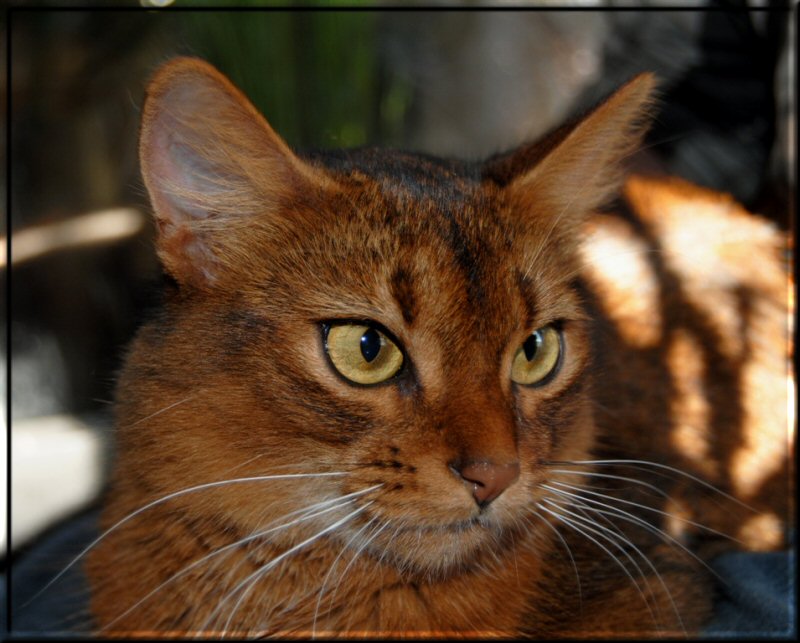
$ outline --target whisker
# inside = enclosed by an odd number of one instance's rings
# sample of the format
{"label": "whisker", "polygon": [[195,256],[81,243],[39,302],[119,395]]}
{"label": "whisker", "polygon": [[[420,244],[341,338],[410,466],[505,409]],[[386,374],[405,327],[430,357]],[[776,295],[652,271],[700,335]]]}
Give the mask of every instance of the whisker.
{"label": "whisker", "polygon": [[300,550],[341,525],[365,510],[375,501],[370,501],[357,508],[332,524],[284,552],[248,576],[231,590],[225,598],[221,601],[208,618],[201,630],[205,630],[207,625],[211,623],[227,601],[241,589],[245,588],[231,611],[222,630],[227,631],[236,612],[244,599],[260,577],[292,554]]}
{"label": "whisker", "polygon": [[[330,600],[330,604],[334,601],[347,571],[360,553],[390,524],[384,521],[379,521],[381,523],[376,532],[369,536],[367,538],[356,554],[350,560],[340,576]],[[354,610],[346,610],[347,619],[342,630],[346,636],[350,631],[350,625],[353,621]],[[378,560],[377,568],[381,581],[378,585],[383,586],[383,568],[380,563],[383,559],[383,553]],[[378,631],[382,630],[380,619],[381,615],[378,611]],[[392,542],[392,537],[389,537],[388,543]],[[366,581],[362,578],[362,583]],[[386,548],[383,552],[386,553]]]}
{"label": "whisker", "polygon": [[332,563],[324,578],[318,593],[318,597],[312,622],[311,634],[311,638],[316,638],[316,625],[323,595],[329,578],[337,565],[339,560],[357,537],[378,519],[373,517],[352,535],[344,545],[341,550]]}
{"label": "whisker", "polygon": [[709,483],[689,473],[668,465],[660,463],[642,460],[624,459],[610,459],[608,460],[589,460],[567,461],[554,461],[548,464],[601,465],[618,465],[629,466],[635,468],[643,468],[635,465],[643,465],[670,471],[671,472],[687,478],[719,494],[741,506],[757,514],[757,510],[729,494]]}
{"label": "whisker", "polygon": [[122,428],[131,428],[136,426],[141,423],[153,418],[178,406],[195,399],[200,394],[195,392],[195,394],[188,396],[161,409]]}
{"label": "whisker", "polygon": [[[554,481],[553,484],[562,487],[579,491],[585,494],[603,498],[639,508],[665,516],[669,518],[679,520],[710,533],[741,544],[742,542],[733,537],[696,522],[684,517],[657,509],[643,504],[590,490],[565,483]],[[552,491],[558,491],[547,484],[543,484],[542,486]]]}
{"label": "whisker", "polygon": [[[621,551],[634,567],[644,582],[651,599],[656,607],[656,611],[660,612],[658,603],[654,601],[653,592],[648,579],[637,562],[620,543],[624,543],[640,556],[650,568],[667,594],[680,621],[680,617],[671,595],[658,571],[643,552],[615,526],[611,529],[602,525],[591,519],[584,512],[584,505],[579,501],[567,500],[568,506],[546,498],[545,502],[555,505],[581,523],[584,527]],[[655,624],[659,624],[659,619],[651,608],[648,598],[629,573],[628,574],[639,592],[643,600],[647,605]],[[577,509],[583,515],[579,515],[567,508],[567,506]]]}
{"label": "whisker", "polygon": [[[594,538],[572,520],[555,511],[553,511],[539,504],[540,509],[550,514],[579,533],[604,551],[622,570],[629,579],[640,594],[652,616],[656,623],[657,619],[642,589],[623,563],[622,561],[600,542]],[[635,562],[630,556],[615,540],[614,544],[625,553],[628,558],[641,574],[641,570]],[[544,500],[563,510],[560,506],[547,499]],[[595,534],[595,530],[584,526]],[[606,536],[605,540],[609,540]]]}
{"label": "whisker", "polygon": [[[302,605],[306,599],[311,602],[316,595],[317,599],[325,590],[313,585],[301,595],[295,598],[292,604],[283,606],[276,615],[281,616],[290,613],[292,609],[298,605]],[[348,550],[351,543],[364,531],[377,520],[377,517],[373,517],[352,536],[341,550],[332,564],[326,575],[326,582],[332,571],[340,557]],[[311,633],[311,638],[316,638],[316,625],[317,613],[319,609],[319,600],[315,612]],[[267,622],[274,615],[274,610],[267,615],[266,619],[262,619],[262,623]],[[356,555],[360,552],[360,548]],[[266,624],[262,627],[266,628]]]}
{"label": "whisker", "polygon": [[687,554],[699,563],[723,583],[728,583],[714,571],[708,564],[677,539],[665,531],[632,514],[612,505],[571,493],[571,492],[552,490],[555,493],[567,498],[574,499],[582,503],[589,503],[592,505],[597,505],[606,509],[601,509],[583,504],[586,509],[597,513],[610,515],[614,517],[619,518],[645,529],[652,533],[668,544],[671,543],[679,547]]}
{"label": "whisker", "polygon": [[[611,531],[606,527],[604,527],[589,519],[585,515],[580,515],[569,509],[572,508],[580,511],[583,507],[582,503],[573,499],[566,499],[563,503],[550,498],[544,498],[543,502],[553,505],[582,523],[586,528],[615,545],[626,557],[633,564],[640,576],[645,577],[641,569],[635,561],[625,549],[619,543],[595,530]],[[616,532],[617,537],[626,544],[642,555],[633,543],[621,533]]]}
{"label": "whisker", "polygon": [[[683,632],[687,633],[679,611],[676,606],[672,595],[658,570],[643,552],[609,519],[604,516],[600,516],[609,527],[604,527],[591,518],[587,513],[598,513],[595,509],[587,506],[582,502],[578,501],[575,505],[587,521],[591,524],[604,531],[611,531],[617,535],[620,539],[631,547],[645,562],[654,574],[669,600]],[[656,606],[659,612],[661,611],[656,602]],[[572,503],[572,501],[568,500],[566,501]]]}
{"label": "whisker", "polygon": [[401,532],[401,527],[397,526],[394,531],[389,537],[377,562],[378,567],[380,568],[383,562],[385,555],[389,551],[389,547],[392,542]]}
{"label": "whisker", "polygon": [[539,519],[553,531],[562,543],[570,559],[576,578],[576,582],[578,594],[579,606],[582,614],[582,608],[583,604],[582,599],[582,591],[579,570],[569,545],[556,527],[547,520],[537,511],[538,507],[538,502],[537,505],[531,508],[531,512],[530,513]]}
{"label": "whisker", "polygon": [[[323,514],[340,508],[349,503],[351,498],[366,494],[380,485],[376,485],[367,489],[351,493],[341,497],[320,502],[298,510],[293,511],[283,517],[284,519],[297,514],[306,514],[301,517],[284,524],[259,531],[235,542],[222,547],[204,556],[185,567],[160,584],[126,610],[104,626],[99,632],[106,630],[162,589],[190,571],[210,559],[252,541],[263,537],[271,533],[285,529]],[[324,509],[313,511],[319,507],[334,503],[338,503]],[[313,513],[308,513],[310,509]]]}
{"label": "whisker", "polygon": [[[388,522],[384,522],[383,524],[379,525],[375,532],[368,536],[358,549],[356,551],[340,575],[339,580],[330,599],[330,603],[333,603],[342,581],[353,563],[357,560],[361,553],[389,524]],[[352,611],[345,625],[345,631],[349,630],[352,615]]]}
{"label": "whisker", "polygon": [[[235,466],[225,470],[223,473],[228,474],[249,464],[261,458],[270,455],[267,453],[261,453],[254,456]],[[282,464],[278,465],[274,464],[269,464],[269,470],[270,472],[282,469],[289,469],[296,468],[295,464],[287,463],[289,464]]]}
{"label": "whisker", "polygon": [[[296,514],[301,514],[302,517],[293,523],[296,524],[319,515],[327,513],[351,503],[352,500],[378,488],[380,484],[358,491],[349,493],[345,495],[321,501],[304,508],[290,512],[283,517],[284,519]],[[246,558],[242,558],[234,565],[228,568],[226,573],[221,583],[226,584],[237,575],[238,570],[246,562]],[[335,505],[326,509],[320,509],[330,505]],[[315,512],[309,516],[308,512]]]}
{"label": "whisker", "polygon": [[609,474],[605,474],[596,472],[577,471],[562,469],[552,469],[553,472],[558,473],[564,473],[572,475],[581,475],[591,477],[595,477],[607,479],[612,479],[629,482],[646,487],[665,499],[669,499],[671,497],[666,492],[653,485],[643,481],[628,477]]}
{"label": "whisker", "polygon": [[306,473],[282,474],[248,477],[218,481],[197,485],[174,492],[153,501],[136,510],[120,520],[105,531],[88,545],[74,558],[52,579],[41,589],[21,606],[26,607],[56,582],[83,557],[92,549],[111,533],[134,518],[146,511],[175,498],[191,493],[225,485],[252,482],[281,479],[335,476],[348,475],[344,472],[325,472],[321,473]]}

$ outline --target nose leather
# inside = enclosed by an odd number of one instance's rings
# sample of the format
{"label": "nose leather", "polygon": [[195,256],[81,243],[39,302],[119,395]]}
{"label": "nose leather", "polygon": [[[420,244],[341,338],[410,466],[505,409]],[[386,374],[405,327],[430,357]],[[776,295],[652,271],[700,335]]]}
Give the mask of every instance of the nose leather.
{"label": "nose leather", "polygon": [[519,477],[520,469],[518,462],[503,464],[498,464],[488,461],[481,461],[477,462],[471,462],[464,465],[451,465],[452,469],[470,486],[475,500],[482,506],[486,506],[495,499]]}

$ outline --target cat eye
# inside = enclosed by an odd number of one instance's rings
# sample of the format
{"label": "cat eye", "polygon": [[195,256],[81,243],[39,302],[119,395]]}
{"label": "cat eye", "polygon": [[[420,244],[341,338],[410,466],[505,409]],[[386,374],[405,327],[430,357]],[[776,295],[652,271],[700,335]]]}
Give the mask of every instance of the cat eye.
{"label": "cat eye", "polygon": [[511,372],[511,379],[516,383],[524,385],[542,384],[558,367],[561,350],[561,340],[559,331],[549,324],[531,333],[514,355]]}
{"label": "cat eye", "polygon": [[403,353],[394,342],[378,329],[370,325],[353,323],[342,323],[325,326],[325,348],[332,364],[341,375],[356,383],[366,385],[376,384],[388,380],[399,371],[403,363]]}

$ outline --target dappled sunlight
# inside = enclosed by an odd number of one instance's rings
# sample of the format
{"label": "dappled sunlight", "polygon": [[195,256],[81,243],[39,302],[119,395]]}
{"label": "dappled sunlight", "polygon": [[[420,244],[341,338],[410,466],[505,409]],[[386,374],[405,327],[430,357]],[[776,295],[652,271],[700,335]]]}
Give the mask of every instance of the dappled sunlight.
{"label": "dappled sunlight", "polygon": [[641,349],[656,346],[663,338],[663,321],[657,304],[660,297],[660,286],[648,258],[649,249],[644,240],[636,236],[632,228],[624,221],[608,217],[598,218],[588,224],[584,230],[585,239],[581,247],[584,263],[591,267],[589,278],[593,286],[604,294],[607,314],[615,321],[618,330],[627,343]]}
{"label": "dappled sunlight", "polygon": [[[793,304],[789,279],[784,271],[788,249],[784,238],[774,225],[744,210],[730,198],[675,179],[631,178],[624,188],[627,205],[615,221],[612,215],[598,216],[585,253],[589,284],[597,291],[606,325],[599,338],[605,358],[597,416],[610,443],[622,449],[634,440],[645,444],[643,457],[700,477],[745,504],[723,501],[684,479],[670,484],[660,475],[651,482],[671,491],[669,531],[685,529],[676,516],[694,519],[756,551],[785,548],[783,528],[791,509],[789,470],[793,451],[794,419],[793,378],[789,377]],[[600,269],[603,247],[614,259]]]}
{"label": "dappled sunlight", "polygon": [[709,401],[703,388],[703,381],[706,375],[703,360],[703,351],[696,338],[683,329],[678,329],[674,334],[667,353],[667,364],[672,372],[681,372],[683,376],[675,379],[676,394],[671,398],[671,408],[673,429],[670,439],[676,451],[712,480],[719,477],[717,464],[712,457],[712,447],[710,443],[713,438],[709,433],[711,411]]}

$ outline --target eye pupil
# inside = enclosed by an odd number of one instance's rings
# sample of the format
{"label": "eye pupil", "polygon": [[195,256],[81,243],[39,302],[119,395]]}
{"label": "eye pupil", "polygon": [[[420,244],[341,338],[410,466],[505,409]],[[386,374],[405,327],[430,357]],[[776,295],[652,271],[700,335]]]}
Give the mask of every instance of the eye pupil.
{"label": "eye pupil", "polygon": [[542,341],[541,334],[537,331],[530,335],[523,344],[523,348],[527,361],[531,361],[537,353]]}
{"label": "eye pupil", "polygon": [[370,328],[361,336],[360,345],[361,354],[367,362],[371,362],[376,358],[380,351],[381,347],[381,342],[379,333],[374,329]]}

